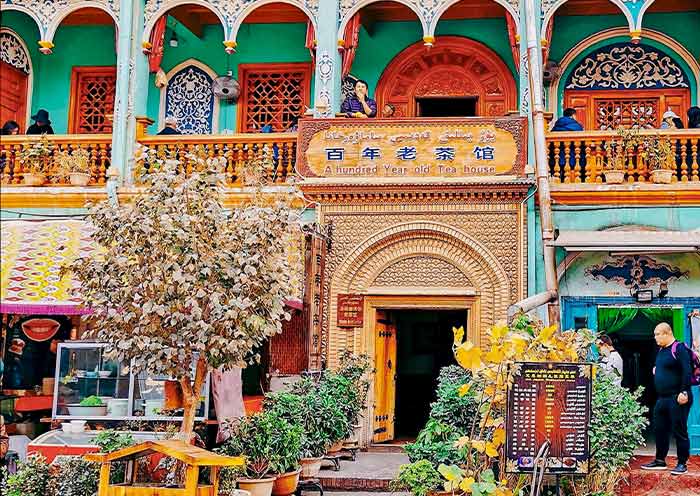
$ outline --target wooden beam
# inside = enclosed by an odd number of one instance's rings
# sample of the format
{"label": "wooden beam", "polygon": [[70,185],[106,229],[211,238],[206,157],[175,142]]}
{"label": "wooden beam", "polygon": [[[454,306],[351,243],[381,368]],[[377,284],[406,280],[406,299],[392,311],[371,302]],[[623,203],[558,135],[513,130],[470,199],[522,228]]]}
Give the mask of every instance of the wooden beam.
{"label": "wooden beam", "polygon": [[191,11],[184,6],[185,8],[177,8],[173,9],[168,13],[197,37],[201,39],[203,34],[203,29],[204,23],[198,13]]}

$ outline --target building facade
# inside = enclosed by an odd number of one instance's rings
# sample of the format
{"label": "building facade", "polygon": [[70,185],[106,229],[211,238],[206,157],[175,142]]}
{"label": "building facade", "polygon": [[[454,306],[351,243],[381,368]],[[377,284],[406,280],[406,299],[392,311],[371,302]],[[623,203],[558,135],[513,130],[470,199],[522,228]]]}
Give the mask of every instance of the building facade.
{"label": "building facade", "polygon": [[[693,315],[700,307],[700,130],[688,129],[687,110],[700,103],[699,5],[696,0],[535,0],[532,16],[520,0],[341,0],[113,0],[71,1],[1,0],[2,121],[16,120],[22,135],[39,109],[48,111],[55,134],[49,138],[59,150],[88,149],[92,173],[88,186],[70,186],[65,181],[38,187],[25,186],[21,150],[31,143],[30,136],[3,137],[0,145],[2,222],[29,245],[47,235],[82,239],[78,231],[42,233],[41,220],[81,217],[89,200],[128,201],[141,190],[132,157],[138,145],[184,154],[198,146],[226,159],[226,202],[233,206],[246,196],[239,179],[242,165],[266,147],[274,150],[274,165],[267,173],[272,191],[299,190],[305,221],[306,279],[304,297],[285,338],[270,343],[268,370],[274,377],[294,376],[302,370],[336,366],[341,350],[369,354],[376,367],[363,433],[365,443],[415,436],[426,415],[438,370],[451,362],[451,328],[462,324],[475,342],[517,302],[547,290],[544,252],[554,249],[562,327],[587,328],[613,335],[625,358],[627,386],[649,385],[651,357],[646,353],[655,323],[671,319],[678,338],[695,343],[700,324]],[[64,301],[42,273],[34,278],[42,291],[32,291],[19,267],[34,263],[29,249],[16,244],[20,257],[3,259],[2,314],[80,314],[77,302]],[[679,116],[685,128],[660,130],[674,151],[670,183],[656,183],[650,165],[634,147],[621,160],[622,182],[612,183],[609,150],[619,128],[638,129],[640,137],[655,137],[667,110]],[[573,107],[583,131],[545,131],[545,163],[537,164],[536,141],[538,118],[531,93],[541,91],[551,122]],[[346,119],[339,109],[358,81],[366,82],[379,114],[371,119]],[[547,171],[552,206],[553,238],[542,237],[536,169]],[[693,412],[693,447],[700,452],[700,410]],[[158,135],[168,117],[177,118],[178,136]],[[528,44],[534,48],[529,58],[543,76],[538,82],[529,77]],[[531,17],[536,37],[528,41],[526,25]],[[49,252],[44,269],[60,254]]]}

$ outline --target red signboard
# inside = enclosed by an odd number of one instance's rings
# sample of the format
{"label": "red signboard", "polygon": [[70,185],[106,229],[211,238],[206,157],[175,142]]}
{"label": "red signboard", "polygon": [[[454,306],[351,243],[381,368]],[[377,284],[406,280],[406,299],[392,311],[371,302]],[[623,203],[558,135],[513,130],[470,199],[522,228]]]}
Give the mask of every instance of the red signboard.
{"label": "red signboard", "polygon": [[363,324],[363,312],[364,298],[362,295],[350,294],[338,294],[337,326],[342,327],[361,327]]}
{"label": "red signboard", "polygon": [[546,462],[546,474],[587,474],[589,470],[590,449],[589,426],[591,415],[592,381],[592,364],[562,363],[515,363],[511,371],[513,380],[508,390],[506,429],[506,467],[508,472],[532,472],[539,449],[546,441],[550,441],[550,449]]}

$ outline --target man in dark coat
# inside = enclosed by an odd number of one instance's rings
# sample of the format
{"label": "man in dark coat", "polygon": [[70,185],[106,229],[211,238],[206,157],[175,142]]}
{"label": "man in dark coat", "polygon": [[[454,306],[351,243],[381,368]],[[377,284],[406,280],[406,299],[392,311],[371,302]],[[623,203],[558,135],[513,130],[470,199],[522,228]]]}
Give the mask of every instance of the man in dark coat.
{"label": "man in dark coat", "polygon": [[161,131],[156,134],[161,135],[178,135],[182,133],[177,129],[178,122],[176,118],[172,116],[169,116],[164,119],[164,123],[165,127]]}
{"label": "man in dark coat", "polygon": [[51,126],[51,122],[49,118],[49,113],[44,109],[40,109],[36,114],[31,117],[35,122],[27,129],[26,135],[54,134],[54,131]]}
{"label": "man in dark coat", "polygon": [[654,421],[656,448],[656,455],[653,461],[641,466],[646,470],[663,470],[667,468],[665,459],[669,450],[669,439],[672,433],[676,441],[678,458],[676,467],[670,472],[674,475],[681,475],[687,472],[687,463],[689,456],[690,445],[687,424],[689,413],[693,398],[691,388],[692,364],[691,355],[689,350],[684,343],[677,342],[674,337],[672,328],[668,323],[662,322],[654,328],[654,337],[659,348],[654,369],[654,384],[658,396],[654,411]]}
{"label": "man in dark coat", "polygon": [[572,108],[568,108],[563,111],[563,116],[558,119],[553,126],[552,131],[582,131],[583,129],[582,125],[575,119],[576,110]]}

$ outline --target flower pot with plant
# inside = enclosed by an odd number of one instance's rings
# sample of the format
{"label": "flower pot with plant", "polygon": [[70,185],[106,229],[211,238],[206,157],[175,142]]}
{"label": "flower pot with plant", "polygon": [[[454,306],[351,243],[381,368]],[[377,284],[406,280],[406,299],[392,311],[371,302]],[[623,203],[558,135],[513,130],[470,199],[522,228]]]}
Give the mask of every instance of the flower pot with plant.
{"label": "flower pot with plant", "polygon": [[18,158],[24,169],[23,178],[23,184],[30,186],[40,186],[46,183],[49,174],[52,166],[52,156],[53,146],[46,135],[42,135],[39,139],[28,144],[18,153]]}
{"label": "flower pot with plant", "polygon": [[415,496],[427,496],[439,491],[443,488],[443,478],[430,461],[426,460],[420,460],[409,464],[402,465],[396,478],[391,481],[390,488],[393,492],[400,491],[409,491]]}
{"label": "flower pot with plant", "polygon": [[668,184],[672,182],[673,176],[676,168],[675,157],[671,141],[668,137],[659,135],[645,137],[643,144],[644,152],[644,157],[647,166],[650,171],[652,182],[659,184]]}
{"label": "flower pot with plant", "polygon": [[639,131],[635,129],[618,128],[616,132],[616,137],[610,142],[605,145],[606,152],[603,167],[603,171],[605,178],[605,182],[609,184],[622,184],[625,178],[626,170],[625,164],[629,157],[633,155],[636,148],[640,145]]}
{"label": "flower pot with plant", "polygon": [[[218,451],[225,454],[235,456],[244,456],[246,460],[245,472],[238,479],[239,488],[250,492],[252,496],[271,496],[275,479],[274,472],[291,471],[296,469],[300,454],[302,433],[300,424],[295,425],[273,412],[264,411],[242,419],[231,427],[231,436]],[[231,474],[222,474],[226,479]],[[289,485],[281,490],[287,490]]]}
{"label": "flower pot with plant", "polygon": [[90,156],[88,151],[82,148],[78,148],[69,153],[63,150],[57,153],[55,158],[57,165],[57,177],[64,178],[68,178],[71,185],[81,186],[85,186],[89,184],[91,171]]}

